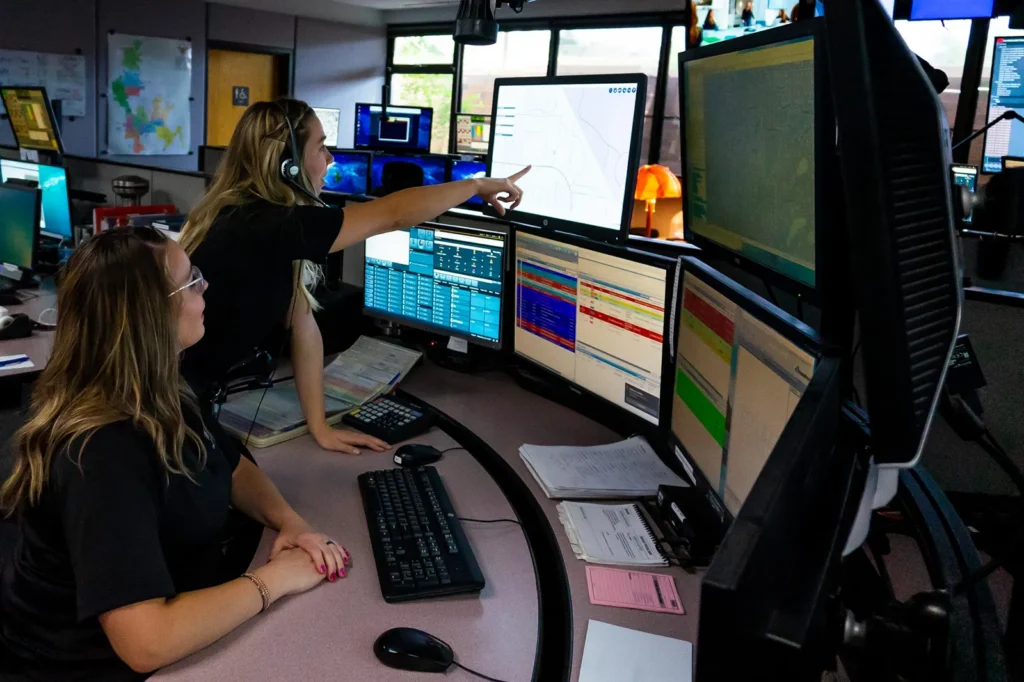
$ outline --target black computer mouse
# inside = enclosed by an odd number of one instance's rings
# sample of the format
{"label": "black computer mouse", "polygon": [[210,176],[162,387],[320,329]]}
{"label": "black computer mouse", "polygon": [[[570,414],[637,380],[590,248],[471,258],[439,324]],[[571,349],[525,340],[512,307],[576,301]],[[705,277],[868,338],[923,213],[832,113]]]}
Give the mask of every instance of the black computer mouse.
{"label": "black computer mouse", "polygon": [[408,468],[412,468],[431,464],[441,459],[442,453],[432,446],[421,444],[408,444],[400,447],[396,452],[394,456],[394,461],[397,465]]}
{"label": "black computer mouse", "polygon": [[448,644],[428,633],[414,628],[401,627],[391,629],[380,635],[374,643],[374,653],[383,664],[389,667],[404,670],[442,673],[447,671],[453,663],[454,653]]}

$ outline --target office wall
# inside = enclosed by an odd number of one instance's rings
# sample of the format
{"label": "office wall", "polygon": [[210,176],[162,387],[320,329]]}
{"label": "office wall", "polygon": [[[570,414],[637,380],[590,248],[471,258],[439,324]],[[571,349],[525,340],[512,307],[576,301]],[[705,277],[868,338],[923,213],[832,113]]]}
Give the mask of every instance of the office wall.
{"label": "office wall", "polygon": [[341,110],[338,146],[343,147],[351,146],[354,123],[354,104],[361,101],[380,102],[381,88],[384,82],[387,44],[385,26],[355,26],[325,22],[313,19],[298,18],[295,71],[295,95],[315,107],[337,108]]}
{"label": "office wall", "polygon": [[289,15],[217,4],[207,4],[208,26],[207,40],[212,41],[223,41],[290,50],[294,49],[294,42],[296,17]]}

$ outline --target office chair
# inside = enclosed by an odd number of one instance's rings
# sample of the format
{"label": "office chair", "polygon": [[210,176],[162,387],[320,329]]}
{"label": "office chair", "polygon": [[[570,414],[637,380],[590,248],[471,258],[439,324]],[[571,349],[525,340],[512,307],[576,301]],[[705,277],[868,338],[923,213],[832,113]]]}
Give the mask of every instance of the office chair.
{"label": "office chair", "polygon": [[423,186],[425,180],[423,168],[416,163],[403,161],[394,161],[384,164],[382,171],[382,185],[373,189],[373,195],[380,197],[408,188]]}

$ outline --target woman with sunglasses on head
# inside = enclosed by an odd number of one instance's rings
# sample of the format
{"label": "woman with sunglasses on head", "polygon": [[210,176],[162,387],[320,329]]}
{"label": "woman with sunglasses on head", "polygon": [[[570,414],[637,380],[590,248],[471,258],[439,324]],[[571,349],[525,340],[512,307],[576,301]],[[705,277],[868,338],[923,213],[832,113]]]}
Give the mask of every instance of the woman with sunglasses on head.
{"label": "woman with sunglasses on head", "polygon": [[225,442],[218,425],[203,423],[193,395],[181,378],[178,355],[203,337],[205,281],[182,249],[151,227],[110,230],[89,240],[72,255],[57,294],[60,314],[51,357],[35,389],[28,423],[15,435],[15,467],[0,489],[0,509],[17,518],[21,537],[14,555],[4,558],[0,580],[0,678],[133,680],[209,645],[265,609],[273,601],[345,575],[348,552],[322,534],[278,535],[267,564],[230,581],[217,579],[223,529],[230,505],[272,529],[308,527],[261,471]]}
{"label": "woman with sunglasses on head", "polygon": [[292,362],[300,404],[311,434],[322,448],[356,455],[363,446],[382,452],[388,445],[370,436],[327,426],[324,413],[322,336],[312,314],[318,306],[311,293],[319,277],[318,265],[330,254],[381,233],[411,227],[435,217],[477,195],[502,212],[519,204],[522,192],[514,183],[530,169],[525,169],[507,179],[482,178],[408,189],[365,203],[351,203],[344,209],[323,206],[318,198],[333,157],[325,145],[326,137],[315,112],[304,102],[284,99],[250,105],[240,119],[209,190],[189,215],[180,242],[213,285],[207,299],[210,315],[206,337],[184,356],[184,373],[202,399],[214,394],[228,370],[252,356],[256,348],[276,355],[290,337]]}

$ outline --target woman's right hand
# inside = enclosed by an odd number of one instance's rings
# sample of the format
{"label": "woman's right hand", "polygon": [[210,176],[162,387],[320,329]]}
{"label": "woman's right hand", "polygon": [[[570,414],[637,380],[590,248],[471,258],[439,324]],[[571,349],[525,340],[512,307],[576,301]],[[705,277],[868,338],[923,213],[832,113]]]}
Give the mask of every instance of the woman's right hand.
{"label": "woman's right hand", "polygon": [[493,206],[500,215],[505,215],[507,209],[501,204],[510,203],[508,210],[513,210],[520,204],[523,192],[515,183],[530,171],[533,166],[529,166],[506,178],[478,178],[477,196]]}
{"label": "woman's right hand", "polygon": [[326,575],[320,572],[306,551],[300,548],[294,548],[281,551],[265,565],[253,572],[263,580],[269,590],[272,602],[282,597],[307,591],[326,579]]}

